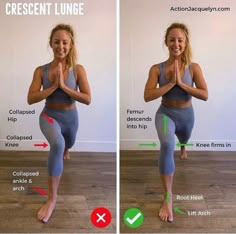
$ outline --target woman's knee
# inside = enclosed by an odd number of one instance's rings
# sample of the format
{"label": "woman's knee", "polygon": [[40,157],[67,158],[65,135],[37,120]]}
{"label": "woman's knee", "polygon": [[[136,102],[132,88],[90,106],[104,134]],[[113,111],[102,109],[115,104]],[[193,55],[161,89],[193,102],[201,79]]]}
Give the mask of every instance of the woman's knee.
{"label": "woman's knee", "polygon": [[77,129],[73,129],[73,131],[71,131],[66,134],[64,134],[65,144],[66,148],[70,148],[69,149],[75,144],[76,139]]}
{"label": "woman's knee", "polygon": [[174,154],[175,142],[174,137],[172,138],[165,138],[165,139],[161,141],[160,154],[160,170],[161,174],[169,174],[173,173],[175,169],[174,160]]}
{"label": "woman's knee", "polygon": [[162,149],[164,151],[171,152],[169,151],[174,151],[175,143],[175,141],[174,136],[172,137],[170,139],[170,137],[162,139],[160,139],[161,150]]}
{"label": "woman's knee", "polygon": [[192,127],[191,129],[185,129],[185,130],[181,132],[176,134],[178,139],[180,142],[181,143],[185,144],[186,143],[187,143],[191,136],[192,131]]}
{"label": "woman's knee", "polygon": [[69,149],[72,148],[75,143],[75,139],[67,139],[69,140],[65,139],[65,147]]}
{"label": "woman's knee", "polygon": [[62,137],[60,138],[54,139],[49,142],[50,146],[50,150],[54,152],[64,152],[65,146],[65,142],[63,138]]}
{"label": "woman's knee", "polygon": [[62,174],[63,166],[63,154],[65,147],[65,142],[62,140],[57,140],[59,139],[52,141],[50,144],[50,149],[48,161],[48,172],[50,176],[58,176]]}

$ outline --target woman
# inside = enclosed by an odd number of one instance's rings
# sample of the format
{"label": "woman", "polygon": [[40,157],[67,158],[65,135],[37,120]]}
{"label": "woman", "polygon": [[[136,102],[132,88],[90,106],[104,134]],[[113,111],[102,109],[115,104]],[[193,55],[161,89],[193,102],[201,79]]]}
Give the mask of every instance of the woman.
{"label": "woman", "polygon": [[63,159],[69,159],[69,148],[71,148],[75,142],[78,125],[78,115],[75,103],[77,101],[86,104],[90,104],[91,98],[90,89],[85,70],[82,65],[76,64],[77,53],[75,48],[74,31],[70,25],[60,24],[52,29],[49,41],[50,46],[52,49],[54,56],[53,60],[49,63],[45,65],[37,67],[34,72],[33,79],[28,92],[28,102],[30,105],[46,99],[45,106],[40,116],[40,127],[42,132],[50,144],[50,150],[48,160],[48,184],[49,190],[48,199],[45,205],[38,211],[38,219],[45,223],[48,221],[55,207],[57,198],[57,194],[61,176],[63,169]]}
{"label": "woman", "polygon": [[182,145],[181,148],[180,159],[187,159],[187,154],[184,144],[186,144],[190,138],[194,122],[194,114],[192,104],[192,96],[205,101],[208,99],[208,90],[200,66],[196,63],[192,63],[191,58],[191,49],[189,39],[189,31],[185,24],[178,23],[174,23],[168,27],[165,36],[165,44],[169,51],[169,58],[164,62],[154,65],[150,68],[149,75],[145,88],[144,94],[144,98],[146,102],[162,97],[162,102],[156,114],[155,121],[157,131],[161,146],[160,149],[160,175],[164,191],[164,199],[163,204],[159,212],[159,216],[162,221],[169,222],[173,222],[172,197],[172,186],[175,167],[174,160],[175,134]]}

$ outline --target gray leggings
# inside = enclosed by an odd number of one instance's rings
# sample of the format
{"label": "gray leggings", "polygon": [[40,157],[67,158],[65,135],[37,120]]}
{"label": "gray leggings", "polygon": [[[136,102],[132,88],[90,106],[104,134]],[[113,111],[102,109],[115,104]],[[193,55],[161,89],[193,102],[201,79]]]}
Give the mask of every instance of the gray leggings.
{"label": "gray leggings", "polygon": [[[165,175],[174,173],[175,169],[174,157],[175,139],[175,134],[181,144],[187,143],[191,135],[192,130],[194,123],[194,112],[192,106],[186,108],[168,107],[162,104],[157,111],[155,119],[155,123],[157,131],[161,146],[160,147],[160,173]],[[162,119],[165,115],[165,120]]]}
{"label": "gray leggings", "polygon": [[[42,132],[46,138],[50,145],[50,148],[48,160],[48,172],[49,176],[59,176],[62,174],[63,166],[63,155],[65,148],[71,148],[74,144],[76,139],[76,135],[78,127],[78,116],[77,109],[63,110],[59,110],[45,107],[42,112],[39,119],[40,123],[40,127]],[[51,123],[48,118],[52,120]]]}

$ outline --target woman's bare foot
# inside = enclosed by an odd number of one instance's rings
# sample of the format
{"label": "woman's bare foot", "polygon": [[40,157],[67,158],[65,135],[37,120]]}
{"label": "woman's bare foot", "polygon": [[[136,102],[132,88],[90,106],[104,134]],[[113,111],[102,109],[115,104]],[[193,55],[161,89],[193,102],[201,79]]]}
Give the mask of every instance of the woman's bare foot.
{"label": "woman's bare foot", "polygon": [[46,204],[41,207],[39,211],[37,216],[39,220],[43,222],[43,223],[47,223],[52,214],[56,204],[56,200],[52,201],[53,200],[48,200]]}
{"label": "woman's bare foot", "polygon": [[65,148],[63,156],[64,161],[65,160],[69,160],[70,159],[69,150],[68,148]]}
{"label": "woman's bare foot", "polygon": [[164,196],[165,200],[164,200],[159,212],[159,216],[162,221],[167,222],[173,222],[173,218],[172,201],[172,194],[171,194],[167,192]]}
{"label": "woman's bare foot", "polygon": [[185,160],[187,159],[187,154],[186,150],[184,146],[181,146],[180,159]]}

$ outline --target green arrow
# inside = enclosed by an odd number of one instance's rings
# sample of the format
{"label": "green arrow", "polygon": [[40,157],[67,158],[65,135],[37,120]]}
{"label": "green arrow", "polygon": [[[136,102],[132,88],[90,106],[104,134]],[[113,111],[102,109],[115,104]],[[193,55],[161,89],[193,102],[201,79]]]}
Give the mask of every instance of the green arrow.
{"label": "green arrow", "polygon": [[166,192],[166,202],[169,203],[170,201],[170,193],[168,192]]}
{"label": "green arrow", "polygon": [[166,135],[167,131],[167,117],[165,114],[163,117],[163,125],[164,135]]}
{"label": "green arrow", "polygon": [[147,146],[156,147],[158,145],[154,142],[150,143],[140,143],[139,146]]}
{"label": "green arrow", "polygon": [[175,145],[179,147],[182,146],[193,146],[195,144],[188,143],[190,144],[186,143],[188,144],[183,144],[179,142]]}
{"label": "green arrow", "polygon": [[186,213],[177,207],[174,207],[174,211],[180,213],[180,214],[184,214]]}

